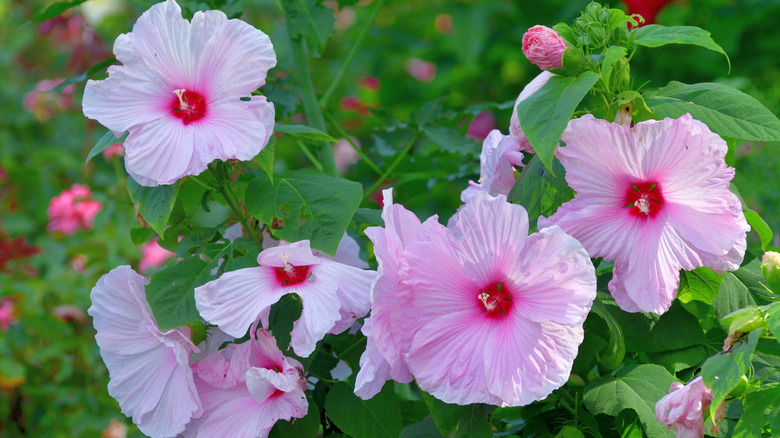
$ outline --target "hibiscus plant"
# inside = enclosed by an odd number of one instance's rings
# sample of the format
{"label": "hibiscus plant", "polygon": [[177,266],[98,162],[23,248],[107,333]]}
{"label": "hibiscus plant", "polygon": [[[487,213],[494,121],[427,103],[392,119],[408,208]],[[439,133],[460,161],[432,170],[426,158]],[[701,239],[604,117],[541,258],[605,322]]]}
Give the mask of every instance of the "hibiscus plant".
{"label": "hibiscus plant", "polygon": [[[386,5],[383,0],[368,2],[359,32],[336,74],[324,81],[311,65],[325,53],[334,30],[333,11],[316,0],[178,2],[167,0],[149,6],[113,44],[113,58],[58,86],[57,91],[87,77],[82,100],[83,114],[106,129],[85,159],[108,153],[126,186],[117,195],[135,208],[128,236],[145,254],[139,269],[117,263],[91,288],[89,310],[99,351],[109,375],[107,391],[140,432],[151,437],[554,437],[626,437],[777,436],[780,432],[780,261],[771,228],[745,204],[735,185],[734,148],[745,142],[780,142],[780,120],[758,100],[726,83],[641,82],[632,67],[662,46],[713,52],[727,73],[732,61],[707,31],[697,27],[652,25],[643,16],[591,2],[570,22],[523,28],[522,49],[536,76],[501,104],[479,104],[457,112],[436,98],[397,121],[375,104],[380,84],[374,77],[359,82],[360,97],[331,104]],[[86,185],[76,185],[51,201],[49,231],[70,234],[90,228],[103,206]],[[436,66],[415,58],[404,66],[410,77],[426,85],[436,74]],[[362,148],[346,112],[372,119]],[[484,109],[502,113],[508,126],[477,126]],[[284,23],[273,30],[255,27],[251,16],[273,14]],[[78,2],[58,2],[41,14],[53,18]],[[453,23],[437,16],[436,30],[445,34]],[[332,5],[338,12],[357,2],[340,0]],[[356,164],[361,169],[354,178],[346,169]],[[242,14],[250,6],[268,10]]]}

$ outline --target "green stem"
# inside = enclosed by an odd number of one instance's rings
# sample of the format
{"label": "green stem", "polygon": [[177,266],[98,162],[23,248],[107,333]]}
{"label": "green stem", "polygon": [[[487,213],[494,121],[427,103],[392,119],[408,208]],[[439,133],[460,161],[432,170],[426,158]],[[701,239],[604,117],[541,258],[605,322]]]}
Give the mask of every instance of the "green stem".
{"label": "green stem", "polygon": [[296,139],[296,144],[312,163],[316,167],[318,171],[323,172],[323,166],[319,161],[304,143]]}
{"label": "green stem", "polygon": [[353,142],[351,138],[331,115],[325,113],[324,115],[330,124],[335,127],[340,136],[344,138],[353,148],[359,156],[376,174],[381,175],[383,171]]}
{"label": "green stem", "polygon": [[375,19],[385,0],[378,0],[374,3],[374,7],[365,23],[361,29],[359,34],[344,61],[335,78],[331,81],[330,85],[319,101],[320,106],[326,107],[332,97],[342,82],[347,71],[357,52]]}
{"label": "green stem", "polygon": [[379,178],[365,194],[363,200],[367,199],[373,192],[377,190],[384,181],[395,169],[409,152],[411,148],[415,143],[418,137],[418,132],[415,130],[413,133],[412,139],[410,140],[401,152],[391,164]]}
{"label": "green stem", "polygon": [[219,169],[215,168],[220,164],[215,165],[209,164],[209,169],[214,176],[217,184],[217,188],[224,198],[235,215],[239,220],[245,230],[256,244],[258,248],[262,251],[262,242],[258,234],[252,230],[248,223],[247,218],[243,213],[237,202],[235,195],[226,183],[226,181],[220,173]]}
{"label": "green stem", "polygon": [[[307,61],[307,49],[305,39],[295,39],[290,35],[294,62],[301,91],[301,96],[306,116],[309,122],[314,128],[327,133],[327,130],[323,115],[314,91],[311,75]],[[335,177],[339,175],[332,152],[332,146],[327,142],[321,142],[319,158],[325,173]],[[291,28],[291,24],[285,12],[285,18],[287,22],[288,33]]]}
{"label": "green stem", "polygon": [[208,190],[215,191],[219,190],[208,183],[202,180],[201,179],[198,175],[190,175],[189,179],[191,179],[195,182]]}

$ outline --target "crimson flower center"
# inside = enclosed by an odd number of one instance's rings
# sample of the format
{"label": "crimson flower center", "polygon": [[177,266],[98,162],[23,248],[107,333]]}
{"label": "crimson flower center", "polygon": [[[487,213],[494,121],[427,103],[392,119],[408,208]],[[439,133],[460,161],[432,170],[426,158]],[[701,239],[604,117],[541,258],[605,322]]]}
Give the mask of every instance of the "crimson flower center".
{"label": "crimson flower center", "polygon": [[207,114],[207,106],[206,99],[199,93],[191,90],[181,89],[173,90],[174,97],[171,101],[171,113],[176,117],[182,120],[183,125],[188,125],[201,119]]}
{"label": "crimson flower center", "polygon": [[285,266],[276,268],[275,269],[276,278],[281,286],[290,286],[299,284],[304,282],[308,279],[309,275],[310,266],[296,266],[289,264],[285,264]]}
{"label": "crimson flower center", "polygon": [[653,218],[661,210],[664,203],[664,199],[661,188],[657,182],[651,181],[632,183],[627,189],[624,198],[624,206],[629,209],[630,214],[639,217],[647,218],[648,217]]}
{"label": "crimson flower center", "polygon": [[497,318],[507,315],[513,306],[512,296],[509,290],[501,283],[493,283],[479,291],[477,295],[478,306],[488,317]]}

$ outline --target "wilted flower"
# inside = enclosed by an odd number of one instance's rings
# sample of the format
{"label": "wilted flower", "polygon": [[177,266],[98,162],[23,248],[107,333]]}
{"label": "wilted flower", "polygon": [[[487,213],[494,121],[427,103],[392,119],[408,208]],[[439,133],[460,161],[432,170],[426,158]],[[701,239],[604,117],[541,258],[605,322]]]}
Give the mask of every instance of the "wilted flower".
{"label": "wilted flower", "polygon": [[278,420],[288,420],[305,416],[308,409],[308,402],[304,393],[306,385],[303,375],[303,367],[298,361],[284,356],[277,346],[274,338],[266,331],[260,328],[255,335],[255,326],[250,331],[251,340],[240,344],[230,344],[223,349],[193,364],[196,386],[203,402],[204,412],[201,418],[192,422],[184,433],[186,437],[208,438],[221,436],[235,438],[267,437],[269,432]]}
{"label": "wilted flower", "polygon": [[[481,403],[505,406],[520,406],[542,399],[566,382],[584,334],[582,325],[590,309],[596,288],[595,271],[583,247],[573,238],[554,226],[528,236],[528,218],[522,206],[507,203],[503,196],[493,197],[480,192],[467,202],[444,228],[433,217],[418,227],[412,218],[388,220],[389,216],[402,212],[386,208],[384,218],[394,229],[370,233],[376,248],[382,247],[382,274],[375,284],[372,320],[392,328],[388,334],[376,324],[367,335],[369,343],[356,384],[358,396],[372,395],[361,386],[373,384],[399,360],[404,361],[420,388],[444,402],[460,404]],[[374,375],[372,380],[365,379],[364,366]],[[413,231],[400,238],[398,230]]]}
{"label": "wilted flower", "polygon": [[524,87],[515,102],[509,128],[510,135],[514,138],[518,145],[519,150],[534,153],[536,152],[523,132],[521,127],[517,111],[517,106],[523,101],[541,89],[554,74],[546,71],[543,71]]}
{"label": "wilted flower", "polygon": [[92,316],[96,333],[96,340],[110,376],[108,387],[109,394],[117,400],[123,413],[131,417],[142,432],[153,437],[171,437],[181,433],[191,418],[197,418],[202,414],[201,403],[197,393],[189,363],[191,355],[199,350],[190,339],[190,328],[183,326],[161,333],[147,301],[144,288],[149,281],[127,266],[120,266],[101,277],[91,292],[92,305],[87,312]]}
{"label": "wilted flower", "polygon": [[435,77],[437,69],[435,64],[418,58],[410,58],[407,62],[405,67],[408,74],[421,82],[431,82]]}
{"label": "wilted flower", "polygon": [[536,65],[543,70],[547,70],[553,68],[562,68],[563,54],[567,47],[565,40],[558,35],[553,29],[540,25],[532,26],[523,36],[522,43],[522,48],[523,52],[530,62]]}
{"label": "wilted flower", "polygon": [[244,22],[236,19],[229,20],[221,11],[196,12],[191,23],[182,18],[180,8],[174,0],[167,1],[150,7],[136,22],[131,33],[120,35],[114,45],[115,56],[123,64],[109,67],[109,77],[102,81],[88,81],[84,92],[83,109],[85,116],[96,120],[116,133],[130,131],[125,143],[125,165],[128,172],[138,183],[147,186],[172,183],[184,176],[202,172],[215,159],[251,160],[267,143],[274,125],[274,107],[263,96],[250,96],[253,91],[264,84],[267,71],[276,64],[275,52],[267,35]]}
{"label": "wilted flower", "polygon": [[664,423],[671,429],[675,430],[677,438],[701,438],[704,434],[704,428],[703,413],[708,409],[713,397],[712,390],[706,387],[700,375],[686,385],[676,382],[672,383],[668,394],[659,400],[655,407],[656,419]]}
{"label": "wilted flower", "polygon": [[522,166],[523,155],[517,148],[518,143],[510,136],[502,135],[500,131],[494,129],[484,140],[480,157],[480,178],[478,182],[469,181],[469,187],[462,192],[460,199],[464,202],[473,197],[479,192],[485,192],[493,196],[499,195],[508,195],[515,181],[514,166]]}
{"label": "wilted flower", "polygon": [[720,273],[738,269],[746,249],[746,233],[749,229],[738,198],[728,188],[735,171],[725,164],[726,143],[705,125],[687,114],[679,118],[640,122],[633,127],[606,122],[588,115],[571,121],[562,138],[566,146],[557,149],[556,155],[566,169],[566,182],[577,192],[574,199],[562,205],[552,217],[538,219],[541,227],[557,225],[580,241],[591,256],[615,262],[609,289],[620,307],[629,312],[641,311],[662,314],[668,310],[678,290],[680,269],[691,270],[704,265]]}
{"label": "wilted flower", "polygon": [[227,334],[237,338],[243,336],[250,325],[260,318],[267,328],[270,307],[285,295],[293,292],[301,298],[303,309],[300,319],[295,322],[292,333],[291,346],[299,356],[306,357],[314,350],[316,343],[328,333],[337,334],[349,328],[356,319],[369,312],[369,289],[377,273],[337,262],[330,257],[315,254],[311,249],[308,240],[264,249],[258,256],[258,267],[246,268],[224,273],[221,277],[195,289],[195,300],[197,308],[206,321],[216,325]]}
{"label": "wilted flower", "polygon": [[84,229],[88,230],[92,228],[93,221],[98,212],[102,209],[102,202],[91,199],[92,193],[88,186],[75,184],[70,189],[65,190],[60,194],[51,199],[47,212],[49,219],[49,223],[47,228],[49,232],[57,231],[67,234],[73,234],[80,229]]}

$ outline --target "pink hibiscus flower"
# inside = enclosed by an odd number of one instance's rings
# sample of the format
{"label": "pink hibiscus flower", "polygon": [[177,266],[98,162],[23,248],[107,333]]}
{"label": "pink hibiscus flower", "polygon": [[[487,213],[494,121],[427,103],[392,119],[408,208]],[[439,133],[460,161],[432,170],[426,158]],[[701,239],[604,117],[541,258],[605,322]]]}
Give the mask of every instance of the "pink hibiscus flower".
{"label": "pink hibiscus flower", "polygon": [[196,375],[195,381],[204,407],[204,416],[188,425],[184,437],[208,438],[221,436],[239,438],[266,437],[278,419],[288,420],[305,416],[308,409],[308,402],[304,393],[306,386],[302,366],[298,361],[284,356],[277,346],[274,338],[264,330],[255,331],[252,326],[250,340],[241,344],[230,344],[223,349],[193,364],[193,369]]}
{"label": "pink hibiscus flower", "polygon": [[[400,254],[394,290],[384,291],[386,309],[377,309],[384,304],[375,297],[372,309],[386,314],[394,330],[384,336],[393,336],[392,346],[382,342],[378,332],[369,338],[380,351],[395,348],[422,389],[444,402],[460,404],[483,403],[506,406],[524,405],[543,398],[566,382],[584,334],[582,326],[595,296],[596,285],[594,268],[580,243],[554,226],[528,236],[528,217],[521,206],[507,203],[503,196],[493,197],[480,192],[464,205],[445,228],[433,218],[418,227],[413,238],[400,245],[403,239],[396,239],[388,249]],[[388,365],[395,358],[385,355]],[[411,231],[412,227],[402,226],[401,230]]]}
{"label": "pink hibiscus flower", "polygon": [[708,409],[713,398],[712,390],[706,387],[700,375],[686,385],[676,382],[672,383],[668,394],[659,400],[655,407],[656,419],[664,423],[670,428],[677,432],[677,438],[700,438],[704,436],[704,428],[703,413]]}
{"label": "pink hibiscus flower", "polygon": [[49,219],[47,230],[51,232],[57,231],[70,235],[75,233],[80,229],[84,229],[88,230],[92,228],[93,220],[102,208],[102,202],[91,199],[92,193],[90,189],[85,185],[74,184],[71,189],[65,190],[63,192],[51,199],[47,212]]}
{"label": "pink hibiscus flower", "polygon": [[138,183],[147,186],[172,183],[184,176],[202,172],[215,159],[251,160],[267,143],[274,125],[274,107],[263,96],[250,96],[253,91],[264,84],[267,71],[276,64],[275,52],[267,35],[244,22],[236,19],[229,20],[221,11],[196,12],[191,23],[182,18],[180,8],[175,1],[170,0],[153,6],[138,19],[131,33],[120,35],[114,44],[114,53],[122,64],[109,67],[109,77],[102,81],[88,81],[84,92],[83,113],[116,133],[130,131],[124,144],[126,170]]}
{"label": "pink hibiscus flower", "polygon": [[127,266],[120,266],[100,278],[90,294],[92,305],[88,310],[97,332],[96,340],[110,376],[108,387],[109,394],[117,400],[123,413],[131,417],[141,431],[152,437],[172,437],[182,432],[190,419],[199,417],[202,413],[201,403],[197,393],[189,363],[191,355],[199,349],[190,341],[190,329],[184,326],[164,332],[159,330],[146,298],[144,288],[149,281]]}
{"label": "pink hibiscus flower", "polygon": [[316,254],[312,251],[308,240],[265,249],[258,256],[259,267],[246,268],[225,273],[221,277],[195,289],[195,301],[200,314],[209,322],[216,325],[229,335],[238,338],[244,335],[248,327],[260,318],[267,328],[270,309],[282,296],[294,292],[302,299],[303,309],[300,319],[295,322],[292,334],[291,345],[298,356],[306,357],[314,350],[316,343],[328,333],[339,333],[350,327],[356,319],[366,315],[370,309],[369,292],[376,273],[340,263],[329,257]]}
{"label": "pink hibiscus flower", "polygon": [[620,307],[627,312],[645,311],[661,314],[668,310],[678,290],[680,269],[691,270],[703,265],[721,273],[738,268],[744,256],[748,227],[738,197],[729,191],[729,182],[734,176],[734,169],[727,166],[724,160],[727,144],[703,124],[687,114],[677,119],[640,122],[632,128],[597,119],[589,115],[571,121],[562,138],[566,146],[558,149],[556,155],[565,168],[567,182],[577,193],[574,199],[562,205],[552,217],[539,219],[539,226],[557,225],[580,241],[592,256],[615,262],[609,289]]}

